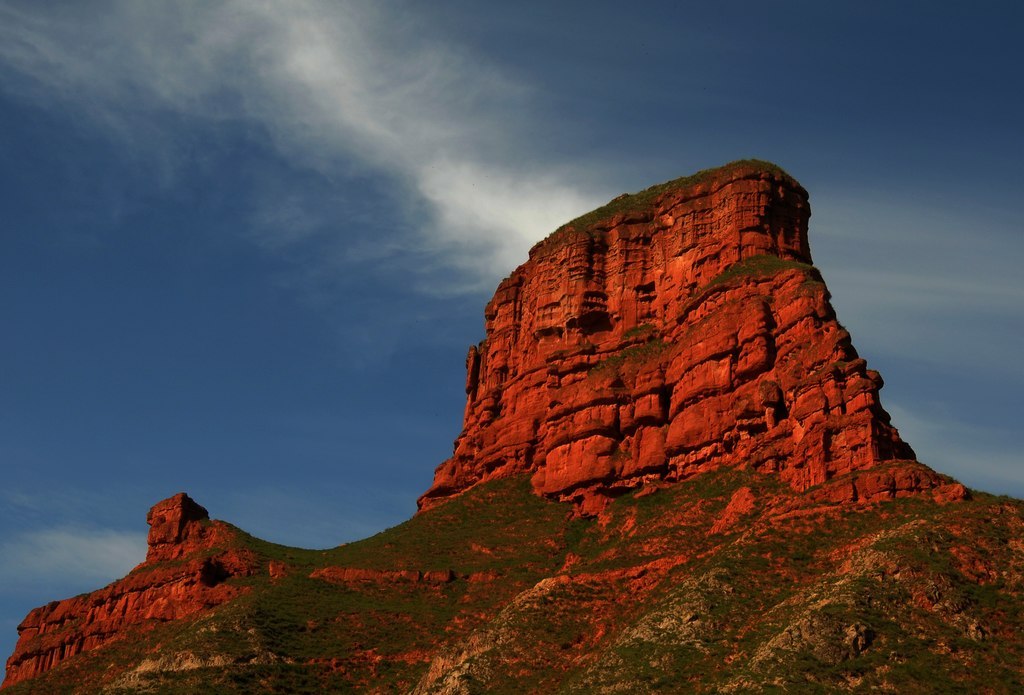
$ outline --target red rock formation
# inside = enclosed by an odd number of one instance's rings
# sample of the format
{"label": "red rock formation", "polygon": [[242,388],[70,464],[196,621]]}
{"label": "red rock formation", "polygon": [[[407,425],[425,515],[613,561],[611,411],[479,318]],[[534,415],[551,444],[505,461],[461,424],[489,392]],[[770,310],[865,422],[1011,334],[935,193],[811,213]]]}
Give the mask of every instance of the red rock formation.
{"label": "red rock formation", "polygon": [[810,213],[806,190],[777,167],[755,162],[741,162],[620,198],[560,229],[532,249],[528,260],[502,282],[485,310],[486,338],[468,352],[464,426],[451,458],[438,467],[432,487],[418,501],[424,510],[480,482],[529,471],[537,493],[578,503],[585,514],[599,511],[610,496],[652,481],[683,479],[719,466],[744,466],[777,473],[799,491],[851,471],[870,468],[883,461],[914,458],[878,401],[882,378],[859,358],[845,329],[838,323],[822,278],[812,264],[806,233]]}
{"label": "red rock formation", "polygon": [[859,471],[851,475],[818,488],[810,495],[812,499],[833,504],[868,503],[915,495],[928,490],[937,503],[958,502],[969,498],[969,492],[965,486],[920,464],[899,461],[897,465],[880,466],[874,469]]}
{"label": "red rock formation", "polygon": [[740,487],[732,496],[726,507],[710,529],[709,534],[717,534],[725,532],[732,528],[743,516],[752,512],[755,508],[757,500],[751,489],[747,487]]}
{"label": "red rock formation", "polygon": [[14,652],[8,660],[3,688],[31,678],[58,665],[67,658],[128,636],[133,629],[145,629],[167,621],[179,619],[228,601],[239,593],[239,589],[223,583],[230,577],[251,575],[257,567],[254,558],[246,551],[213,549],[229,547],[236,532],[229,526],[220,521],[210,521],[206,510],[182,493],[156,504],[146,517],[150,527],[146,560],[125,577],[96,592],[61,601],[56,601],[31,611],[18,627],[19,639]]}
{"label": "red rock formation", "polygon": [[195,502],[186,493],[179,493],[154,505],[147,514],[147,523],[150,527],[146,563],[175,560],[209,546],[212,534],[223,530],[222,526],[215,526],[201,523],[210,519],[206,509]]}

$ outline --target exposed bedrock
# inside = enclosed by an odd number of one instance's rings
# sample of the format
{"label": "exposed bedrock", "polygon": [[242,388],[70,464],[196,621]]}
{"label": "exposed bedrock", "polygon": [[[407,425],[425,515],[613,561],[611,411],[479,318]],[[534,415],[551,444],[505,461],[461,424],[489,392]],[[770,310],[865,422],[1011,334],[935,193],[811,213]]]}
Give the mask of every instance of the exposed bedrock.
{"label": "exposed bedrock", "polygon": [[418,501],[423,510],[482,481],[529,471],[538,494],[577,502],[584,513],[598,511],[610,496],[652,481],[676,481],[719,466],[743,466],[776,473],[800,491],[842,474],[892,460],[914,458],[878,400],[882,379],[858,355],[829,302],[829,292],[811,261],[807,235],[810,212],[806,190],[777,167],[744,161],[621,198],[561,228],[531,250],[529,259],[502,282],[485,310],[486,338],[468,353],[464,426],[451,457],[437,468],[433,485]]}

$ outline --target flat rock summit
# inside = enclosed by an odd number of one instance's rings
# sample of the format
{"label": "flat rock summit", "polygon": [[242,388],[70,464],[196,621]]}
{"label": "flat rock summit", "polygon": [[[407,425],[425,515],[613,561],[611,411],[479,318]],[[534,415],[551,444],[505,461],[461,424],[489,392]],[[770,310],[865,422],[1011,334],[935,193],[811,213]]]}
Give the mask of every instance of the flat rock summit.
{"label": "flat rock summit", "polygon": [[838,319],[808,246],[809,195],[793,178],[773,164],[746,159],[624,196],[563,226],[531,249],[528,260],[501,282],[485,310],[486,338],[468,350],[464,426],[411,520],[368,539],[322,551],[268,544],[209,514],[183,492],[151,508],[148,556],[128,576],[94,592],[34,609],[22,622],[2,687],[13,693],[102,692],[644,693],[649,692],[1024,692],[1024,507],[1020,501],[974,491],[918,462],[879,400],[882,378],[858,354]]}

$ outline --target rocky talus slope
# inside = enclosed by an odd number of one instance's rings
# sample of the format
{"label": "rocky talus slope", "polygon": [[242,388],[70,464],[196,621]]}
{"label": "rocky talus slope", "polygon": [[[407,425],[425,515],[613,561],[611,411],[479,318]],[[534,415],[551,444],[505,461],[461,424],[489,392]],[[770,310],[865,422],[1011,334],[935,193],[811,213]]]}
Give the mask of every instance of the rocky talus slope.
{"label": "rocky talus slope", "polygon": [[486,338],[468,354],[464,429],[411,520],[368,539],[322,551],[269,544],[209,515],[183,493],[151,509],[148,556],[129,576],[101,590],[36,609],[19,625],[20,640],[6,667],[5,693],[268,692],[477,693],[1024,692],[1024,502],[973,491],[917,462],[879,402],[881,379],[856,353],[808,253],[808,194],[774,165],[746,160],[625,196],[564,226],[532,249],[529,260],[500,285],[486,312]]}

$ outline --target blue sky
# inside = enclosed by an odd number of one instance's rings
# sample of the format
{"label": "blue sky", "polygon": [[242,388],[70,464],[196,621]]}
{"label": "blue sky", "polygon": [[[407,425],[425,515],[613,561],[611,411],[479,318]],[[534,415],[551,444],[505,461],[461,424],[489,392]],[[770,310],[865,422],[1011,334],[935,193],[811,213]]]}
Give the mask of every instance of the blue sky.
{"label": "blue sky", "polygon": [[1018,207],[1024,191],[1024,119],[1018,49],[1023,14],[1016,3],[730,3],[662,3],[288,2],[25,2],[0,0],[0,312],[6,332],[0,346],[0,558],[0,651],[10,653],[17,623],[33,606],[103,585],[143,559],[146,511],[153,502],[184,489],[220,517],[271,540],[319,548],[362,537],[407,518],[460,429],[465,348],[482,337],[482,308],[497,282],[525,258],[529,246],[565,221],[621,193],[745,156],[769,159],[789,170],[811,192],[811,249],[858,349],[887,380],[882,400],[923,461],[975,487],[1024,497],[1019,396],[1024,386],[1024,231]]}

